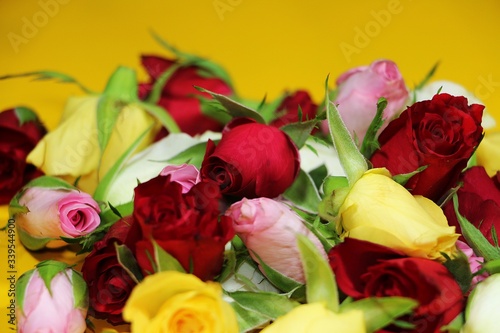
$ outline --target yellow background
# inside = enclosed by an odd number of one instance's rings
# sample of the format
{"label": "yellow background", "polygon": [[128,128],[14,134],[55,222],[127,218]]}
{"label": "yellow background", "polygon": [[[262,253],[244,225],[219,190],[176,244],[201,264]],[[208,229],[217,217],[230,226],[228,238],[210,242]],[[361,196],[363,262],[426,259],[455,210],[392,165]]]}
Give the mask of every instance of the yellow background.
{"label": "yellow background", "polygon": [[[146,75],[140,67],[139,55],[146,54],[168,55],[148,33],[152,29],[181,50],[207,57],[222,64],[229,72],[240,95],[247,98],[259,99],[266,95],[273,98],[285,90],[304,88],[310,90],[317,103],[322,99],[324,80],[329,73],[332,78],[353,67],[368,64],[379,57],[396,61],[409,87],[421,80],[434,63],[441,61],[435,78],[455,81],[478,95],[495,118],[500,119],[500,49],[498,37],[500,33],[500,1],[445,0],[439,1],[425,0],[341,1],[311,0],[307,1],[227,0],[172,1],[88,0],[0,0],[0,76],[45,69],[59,71],[72,75],[93,90],[102,90],[108,77],[119,64],[137,69],[139,78],[145,79]],[[50,129],[56,127],[63,104],[68,96],[82,93],[75,86],[51,82],[41,82],[21,78],[0,81],[0,110],[24,104],[35,109]],[[5,309],[8,301],[4,274],[6,261],[5,234],[0,237],[1,294],[0,331],[7,332]],[[18,245],[17,251],[17,269],[19,273],[31,268],[40,259],[58,255],[73,259],[69,253],[29,254]],[[6,211],[2,208],[0,218],[7,222]]]}

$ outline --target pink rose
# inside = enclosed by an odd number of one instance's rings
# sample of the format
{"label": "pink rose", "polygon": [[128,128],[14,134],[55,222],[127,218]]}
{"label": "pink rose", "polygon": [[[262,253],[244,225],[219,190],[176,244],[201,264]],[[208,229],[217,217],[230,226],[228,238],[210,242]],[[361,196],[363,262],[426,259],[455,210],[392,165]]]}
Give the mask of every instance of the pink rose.
{"label": "pink rose", "polygon": [[42,187],[32,187],[26,189],[19,198],[19,204],[27,208],[27,213],[18,213],[16,216],[16,223],[21,232],[20,234],[22,243],[30,250],[36,250],[46,247],[52,248],[64,246],[67,244],[60,239],[61,236],[71,238],[83,236],[95,230],[100,225],[100,208],[96,201],[88,194],[77,190],[59,189],[54,189]]}
{"label": "pink rose", "polygon": [[201,181],[200,174],[199,170],[195,166],[186,164],[178,165],[170,165],[165,167],[160,173],[161,176],[165,176],[170,175],[170,180],[174,182],[179,183],[182,187],[182,193],[187,193],[193,186]]}
{"label": "pink rose", "polygon": [[[320,241],[303,223],[299,216],[289,207],[283,203],[268,198],[244,199],[235,203],[226,211],[226,215],[232,217],[235,232],[243,241],[253,259],[259,263],[258,256],[265,264],[284,275],[301,283],[305,283],[304,273],[296,238],[298,234],[304,235],[310,239],[324,258],[328,260],[327,255]],[[259,266],[264,274],[263,268]]]}
{"label": "pink rose", "polygon": [[[63,263],[52,261],[44,261],[39,264],[36,269],[27,272],[21,276],[17,282],[16,304],[17,312],[17,327],[19,333],[45,332],[83,333],[86,329],[86,318],[88,307],[88,296],[86,284],[81,275]],[[56,273],[53,277],[52,272]]]}
{"label": "pink rose", "polygon": [[[360,144],[363,140],[367,130],[375,115],[377,109],[376,105],[379,98],[383,97],[389,102],[384,112],[385,125],[393,118],[398,116],[405,106],[409,96],[409,92],[406,86],[397,66],[394,62],[387,60],[374,61],[370,66],[357,67],[342,74],[336,81],[337,87],[337,94],[334,101],[346,126],[350,131],[352,136],[358,138]],[[322,128],[324,132],[328,132],[327,123],[323,121]]]}
{"label": "pink rose", "polygon": [[[467,256],[471,272],[474,274],[478,272],[482,268],[482,264],[485,262],[483,257],[476,256],[472,248],[470,248],[468,244],[459,240],[457,240],[456,244],[457,248],[461,251]],[[474,276],[472,282],[472,289],[478,283],[486,278],[489,275],[486,273],[482,273],[482,274]]]}

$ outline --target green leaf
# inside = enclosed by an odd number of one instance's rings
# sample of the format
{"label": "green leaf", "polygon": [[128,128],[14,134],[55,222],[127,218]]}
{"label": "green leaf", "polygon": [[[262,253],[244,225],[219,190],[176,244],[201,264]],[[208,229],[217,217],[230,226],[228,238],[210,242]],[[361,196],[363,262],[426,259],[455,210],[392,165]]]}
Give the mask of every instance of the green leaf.
{"label": "green leaf", "polygon": [[491,275],[495,274],[500,273],[500,259],[495,259],[482,264],[482,270],[485,270]]}
{"label": "green leaf", "polygon": [[253,119],[259,123],[265,123],[265,122],[261,115],[256,111],[243,105],[236,101],[224,95],[219,94],[208,90],[201,87],[195,86],[195,88],[202,92],[208,93],[226,109],[232,117],[247,117]]}
{"label": "green leaf", "polygon": [[332,222],[322,223],[319,215],[313,223],[311,223],[308,221],[304,221],[304,223],[308,228],[312,232],[316,235],[322,244],[325,249],[327,253],[336,245],[340,243],[341,241],[338,235],[335,230],[335,224]]}
{"label": "green leaf", "polygon": [[323,183],[323,189],[324,193],[331,193],[339,189],[343,188],[347,188],[349,185],[348,179],[346,177],[342,176],[329,176],[327,177],[326,177]]}
{"label": "green leaf", "polygon": [[271,319],[268,317],[258,312],[252,311],[247,310],[249,309],[244,308],[236,302],[230,302],[230,304],[236,314],[239,330],[240,333],[251,332],[267,323],[269,323]]}
{"label": "green leaf", "polygon": [[31,278],[31,277],[35,271],[36,270],[32,269],[22,274],[18,279],[16,283],[16,306],[20,308],[23,312],[24,314],[24,303],[26,291],[26,288]]}
{"label": "green leaf", "polygon": [[166,128],[169,133],[181,133],[181,131],[174,119],[168,111],[164,108],[158,105],[154,105],[149,103],[139,101],[135,103],[142,108],[154,117],[160,122],[162,126]]}
{"label": "green leaf", "polygon": [[323,164],[318,167],[310,171],[309,174],[313,181],[316,187],[316,188],[320,188],[328,175],[328,171],[327,167]]}
{"label": "green leaf", "polygon": [[156,273],[164,271],[177,271],[182,273],[186,273],[185,269],[181,265],[178,260],[171,255],[162,248],[153,240],[154,254],[154,258],[156,265],[156,269],[157,269]]}
{"label": "green leaf", "polygon": [[458,198],[457,194],[453,194],[453,198],[454,210],[461,228],[462,234],[468,243],[477,255],[483,257],[487,261],[493,260],[500,259],[500,253],[499,249],[490,244],[488,241],[480,231],[464,217],[460,214],[459,209]]}
{"label": "green leaf", "polygon": [[137,262],[130,249],[126,245],[120,244],[115,243],[115,246],[117,255],[117,259],[119,263],[123,268],[127,272],[134,282],[139,283],[143,278],[140,268]]}
{"label": "green leaf", "polygon": [[397,318],[412,312],[412,310],[418,306],[418,301],[409,298],[397,297],[374,297],[372,298],[367,298],[341,305],[340,310],[341,313],[357,310],[363,311],[366,327],[366,333],[375,332],[384,327],[392,323],[394,323]]}
{"label": "green leaf", "polygon": [[296,145],[298,149],[302,148],[305,144],[312,131],[319,121],[317,118],[306,121],[287,124],[279,128],[284,131],[292,140]]}
{"label": "green leaf", "polygon": [[463,332],[462,328],[465,322],[463,313],[460,313],[455,319],[448,324],[441,327],[441,332],[454,333],[459,333]]}
{"label": "green leaf", "polygon": [[259,313],[274,320],[288,313],[300,304],[299,302],[291,300],[287,296],[269,292],[253,292],[237,291],[228,293],[229,296],[242,307],[250,311]]}
{"label": "green leaf", "polygon": [[75,307],[82,308],[87,308],[88,306],[88,290],[87,285],[81,274],[82,273],[76,272],[78,271],[73,270],[72,277],[72,281],[74,300]]}
{"label": "green leaf", "polygon": [[78,81],[72,77],[66,74],[58,72],[52,71],[35,71],[33,72],[29,72],[25,73],[15,74],[0,76],[0,80],[24,77],[35,76],[34,80],[46,80],[53,79],[65,83],[73,83],[77,85],[81,90],[88,94],[97,94],[83,85]]}
{"label": "green leaf", "polygon": [[350,187],[369,169],[365,158],[358,149],[342,119],[335,105],[328,99],[328,77],[325,84],[326,94],[325,104],[330,135],[335,148],[338,153],[339,159],[348,179]]}
{"label": "green leaf", "polygon": [[257,109],[257,110],[261,115],[264,119],[267,124],[271,123],[274,120],[280,116],[276,111],[281,105],[284,100],[288,95],[289,94],[283,94],[271,102],[269,103],[265,103],[266,98],[264,96],[264,98],[261,104]]}
{"label": "green leaf", "polygon": [[232,118],[230,114],[228,113],[227,109],[222,106],[218,101],[201,96],[195,96],[200,102],[201,113],[217,121],[222,124],[228,123]]}
{"label": "green leaf", "polygon": [[152,128],[151,126],[146,129],[120,157],[107,172],[105,176],[101,180],[98,185],[93,195],[94,199],[98,201],[103,201],[107,196],[108,192],[113,184],[123,166]]}
{"label": "green leaf", "polygon": [[301,259],[304,270],[306,282],[306,297],[308,303],[323,302],[325,303],[327,308],[335,312],[339,312],[339,298],[337,286],[333,272],[329,264],[321,255],[315,245],[306,236],[298,234],[297,237],[297,241]]}
{"label": "green leaf", "polygon": [[411,178],[415,175],[425,170],[428,166],[429,165],[425,165],[418,168],[414,171],[409,173],[400,174],[392,176],[392,179],[404,187],[409,180]]}
{"label": "green leaf", "polygon": [[384,123],[383,112],[387,106],[388,102],[384,97],[378,99],[377,105],[377,109],[376,114],[369,127],[368,128],[361,146],[360,150],[362,154],[366,159],[370,159],[374,151],[379,148],[379,144],[377,134],[380,129]]}
{"label": "green leaf", "polygon": [[116,206],[111,206],[109,203],[110,209],[103,210],[100,214],[101,219],[101,223],[99,227],[108,228],[115,222],[121,218],[121,217],[126,216],[132,215],[133,211],[133,201],[127,203]]}
{"label": "green leaf", "polygon": [[461,289],[464,294],[469,291],[473,278],[468,259],[466,255],[459,250],[457,254],[454,258],[450,258],[446,253],[441,253],[447,259],[443,264],[450,272],[454,277]]}
{"label": "green leaf", "polygon": [[38,122],[39,120],[37,114],[31,109],[27,107],[21,106],[19,106],[14,109],[14,112],[19,121],[19,125],[21,126],[26,123],[33,122]]}
{"label": "green leaf", "polygon": [[308,212],[317,213],[319,204],[321,202],[321,198],[314,182],[310,175],[302,170],[300,170],[298,176],[292,184],[283,194],[286,199],[292,202],[295,206]]}
{"label": "green leaf", "polygon": [[[182,152],[171,158],[166,161],[171,164],[179,165],[184,163],[188,163],[193,165],[199,169],[200,169],[203,161],[206,149],[207,142],[202,142],[197,144],[190,147]],[[217,144],[218,140],[215,140],[213,142]]]}

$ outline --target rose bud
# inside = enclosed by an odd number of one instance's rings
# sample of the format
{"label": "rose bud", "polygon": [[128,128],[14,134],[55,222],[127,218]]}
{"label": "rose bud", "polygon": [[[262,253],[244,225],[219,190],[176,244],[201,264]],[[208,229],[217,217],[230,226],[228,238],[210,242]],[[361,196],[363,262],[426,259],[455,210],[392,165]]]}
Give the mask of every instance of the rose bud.
{"label": "rose bud", "polygon": [[[316,116],[318,105],[314,103],[311,97],[307,91],[303,90],[298,90],[292,94],[288,95],[282,102],[276,111],[278,118],[273,120],[270,124],[271,125],[279,128],[287,124],[299,122],[300,120],[304,121],[310,119],[314,119]],[[299,112],[298,114],[299,106],[302,113],[302,119],[299,119]]]}
{"label": "rose bud", "polygon": [[499,273],[490,276],[478,284],[469,296],[465,312],[465,322],[461,332],[466,333],[494,333],[498,332],[498,310],[500,307],[500,298],[498,297],[500,290],[500,275]]}
{"label": "rose bud", "polygon": [[[305,283],[305,278],[299,250],[297,244],[296,238],[299,233],[309,238],[327,261],[327,255],[320,241],[304,224],[298,215],[288,206],[283,203],[267,198],[261,198],[249,200],[245,198],[230,207],[225,214],[233,219],[233,225],[236,233],[242,240],[254,260],[259,263],[259,258],[268,266],[288,277],[301,283]],[[261,271],[265,274],[260,265]]]}
{"label": "rose bud", "polygon": [[478,275],[476,273],[480,271],[484,262],[484,258],[476,255],[471,247],[467,243],[457,240],[456,245],[457,247],[468,259],[469,266],[472,274],[475,274],[472,280],[471,288],[474,288],[479,282],[483,280],[488,276],[487,272],[482,273]]}
{"label": "rose bud", "polygon": [[19,332],[49,332],[82,333],[86,330],[86,319],[88,304],[88,296],[86,284],[80,274],[64,263],[48,260],[38,264],[36,269],[24,273],[17,281],[16,288],[17,328]]}
{"label": "rose bud", "polygon": [[[375,116],[377,109],[377,103],[380,97],[384,97],[388,103],[384,111],[383,118],[385,121],[384,128],[390,120],[398,116],[400,112],[404,109],[409,97],[409,93],[401,74],[397,66],[394,62],[387,60],[378,60],[367,66],[358,67],[350,70],[338,77],[336,84],[337,84],[336,97],[334,101],[342,118],[352,137],[358,139],[359,145],[363,140],[368,128]],[[328,133],[328,128],[326,121],[322,123],[322,128],[325,133]]]}
{"label": "rose bud", "polygon": [[23,107],[16,108],[7,110],[0,112],[0,131],[2,134],[0,137],[0,204],[7,204],[18,191],[29,181],[43,174],[34,165],[26,163],[26,158],[29,153],[46,133],[46,129],[40,122],[36,114],[30,109]]}
{"label": "rose bud", "polygon": [[[198,86],[213,92],[224,95],[232,95],[232,90],[228,83],[206,69],[195,65],[179,67],[168,80],[163,88],[158,104],[164,107],[172,116],[182,131],[192,136],[203,133],[206,131],[220,131],[224,125],[214,119],[202,113],[202,108],[197,96],[210,97],[207,93],[200,92],[194,86]],[[143,83],[140,87],[140,94],[141,98],[146,98],[149,94],[156,80],[167,70],[173,66],[179,64],[178,61],[161,57],[148,55],[141,56],[142,64],[148,73],[151,79],[149,83]],[[168,132],[164,130],[160,137],[164,136]]]}
{"label": "rose bud", "polygon": [[68,245],[60,237],[73,238],[83,236],[95,230],[100,225],[100,208],[96,201],[88,194],[80,191],[59,179],[48,176],[42,176],[27,184],[24,189],[19,192],[10,204],[10,210],[14,213],[17,227],[20,233],[20,239],[24,246],[30,250],[38,250],[45,247],[54,248]]}
{"label": "rose bud", "polygon": [[297,148],[291,139],[282,131],[274,127],[258,123],[246,118],[235,118],[224,130],[220,141],[216,147],[212,140],[208,142],[207,148],[200,172],[202,179],[218,182],[222,194],[228,195],[240,198],[244,197],[248,198],[265,197],[273,198],[283,193],[294,181],[298,174],[300,167],[300,156]]}
{"label": "rose bud", "polygon": [[200,173],[196,167],[192,165],[183,164],[178,166],[176,165],[170,165],[165,167],[160,173],[161,176],[166,176],[171,175],[170,180],[174,182],[179,183],[182,187],[182,193],[187,193],[193,186],[201,181],[200,177]]}
{"label": "rose bud", "polygon": [[481,119],[484,106],[476,104],[469,105],[466,97],[455,97],[445,93],[436,95],[430,100],[415,103],[403,112],[400,117],[392,121],[379,136],[380,149],[374,152],[370,160],[374,167],[385,167],[394,175],[414,172],[421,167],[427,167],[409,179],[405,186],[415,195],[422,195],[434,201],[439,200],[456,182],[482,137]]}

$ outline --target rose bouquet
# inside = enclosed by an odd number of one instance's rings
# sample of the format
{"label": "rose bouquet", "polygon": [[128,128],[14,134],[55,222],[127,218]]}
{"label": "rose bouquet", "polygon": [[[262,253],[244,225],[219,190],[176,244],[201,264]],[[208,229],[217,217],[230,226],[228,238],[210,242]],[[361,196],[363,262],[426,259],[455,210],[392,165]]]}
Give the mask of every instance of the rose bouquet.
{"label": "rose bouquet", "polygon": [[[484,128],[492,125],[482,105],[458,85],[448,82],[428,83],[435,67],[419,86],[409,90],[394,61],[380,60],[341,74],[332,90],[327,78],[324,101],[316,103],[305,89],[286,93],[275,100],[248,101],[236,94],[226,70],[216,63],[178,50],[161,40],[173,57],[143,56],[141,61],[151,80],[138,84],[133,70],[120,66],[111,76],[103,93],[91,92],[80,84],[86,95],[69,99],[59,126],[47,134],[34,112],[21,107],[0,113],[0,126],[20,138],[2,143],[2,182],[6,184],[0,191],[23,246],[29,251],[46,251],[63,246],[86,255],[76,268],[53,260],[42,262],[17,280],[16,316],[19,333],[44,329],[60,332],[82,332],[106,325],[106,332],[410,332],[494,332],[495,293],[500,288],[496,226],[500,212],[500,183],[495,162],[487,158],[496,137],[484,136]],[[37,72],[28,74],[77,82],[69,76],[52,72]]]}

